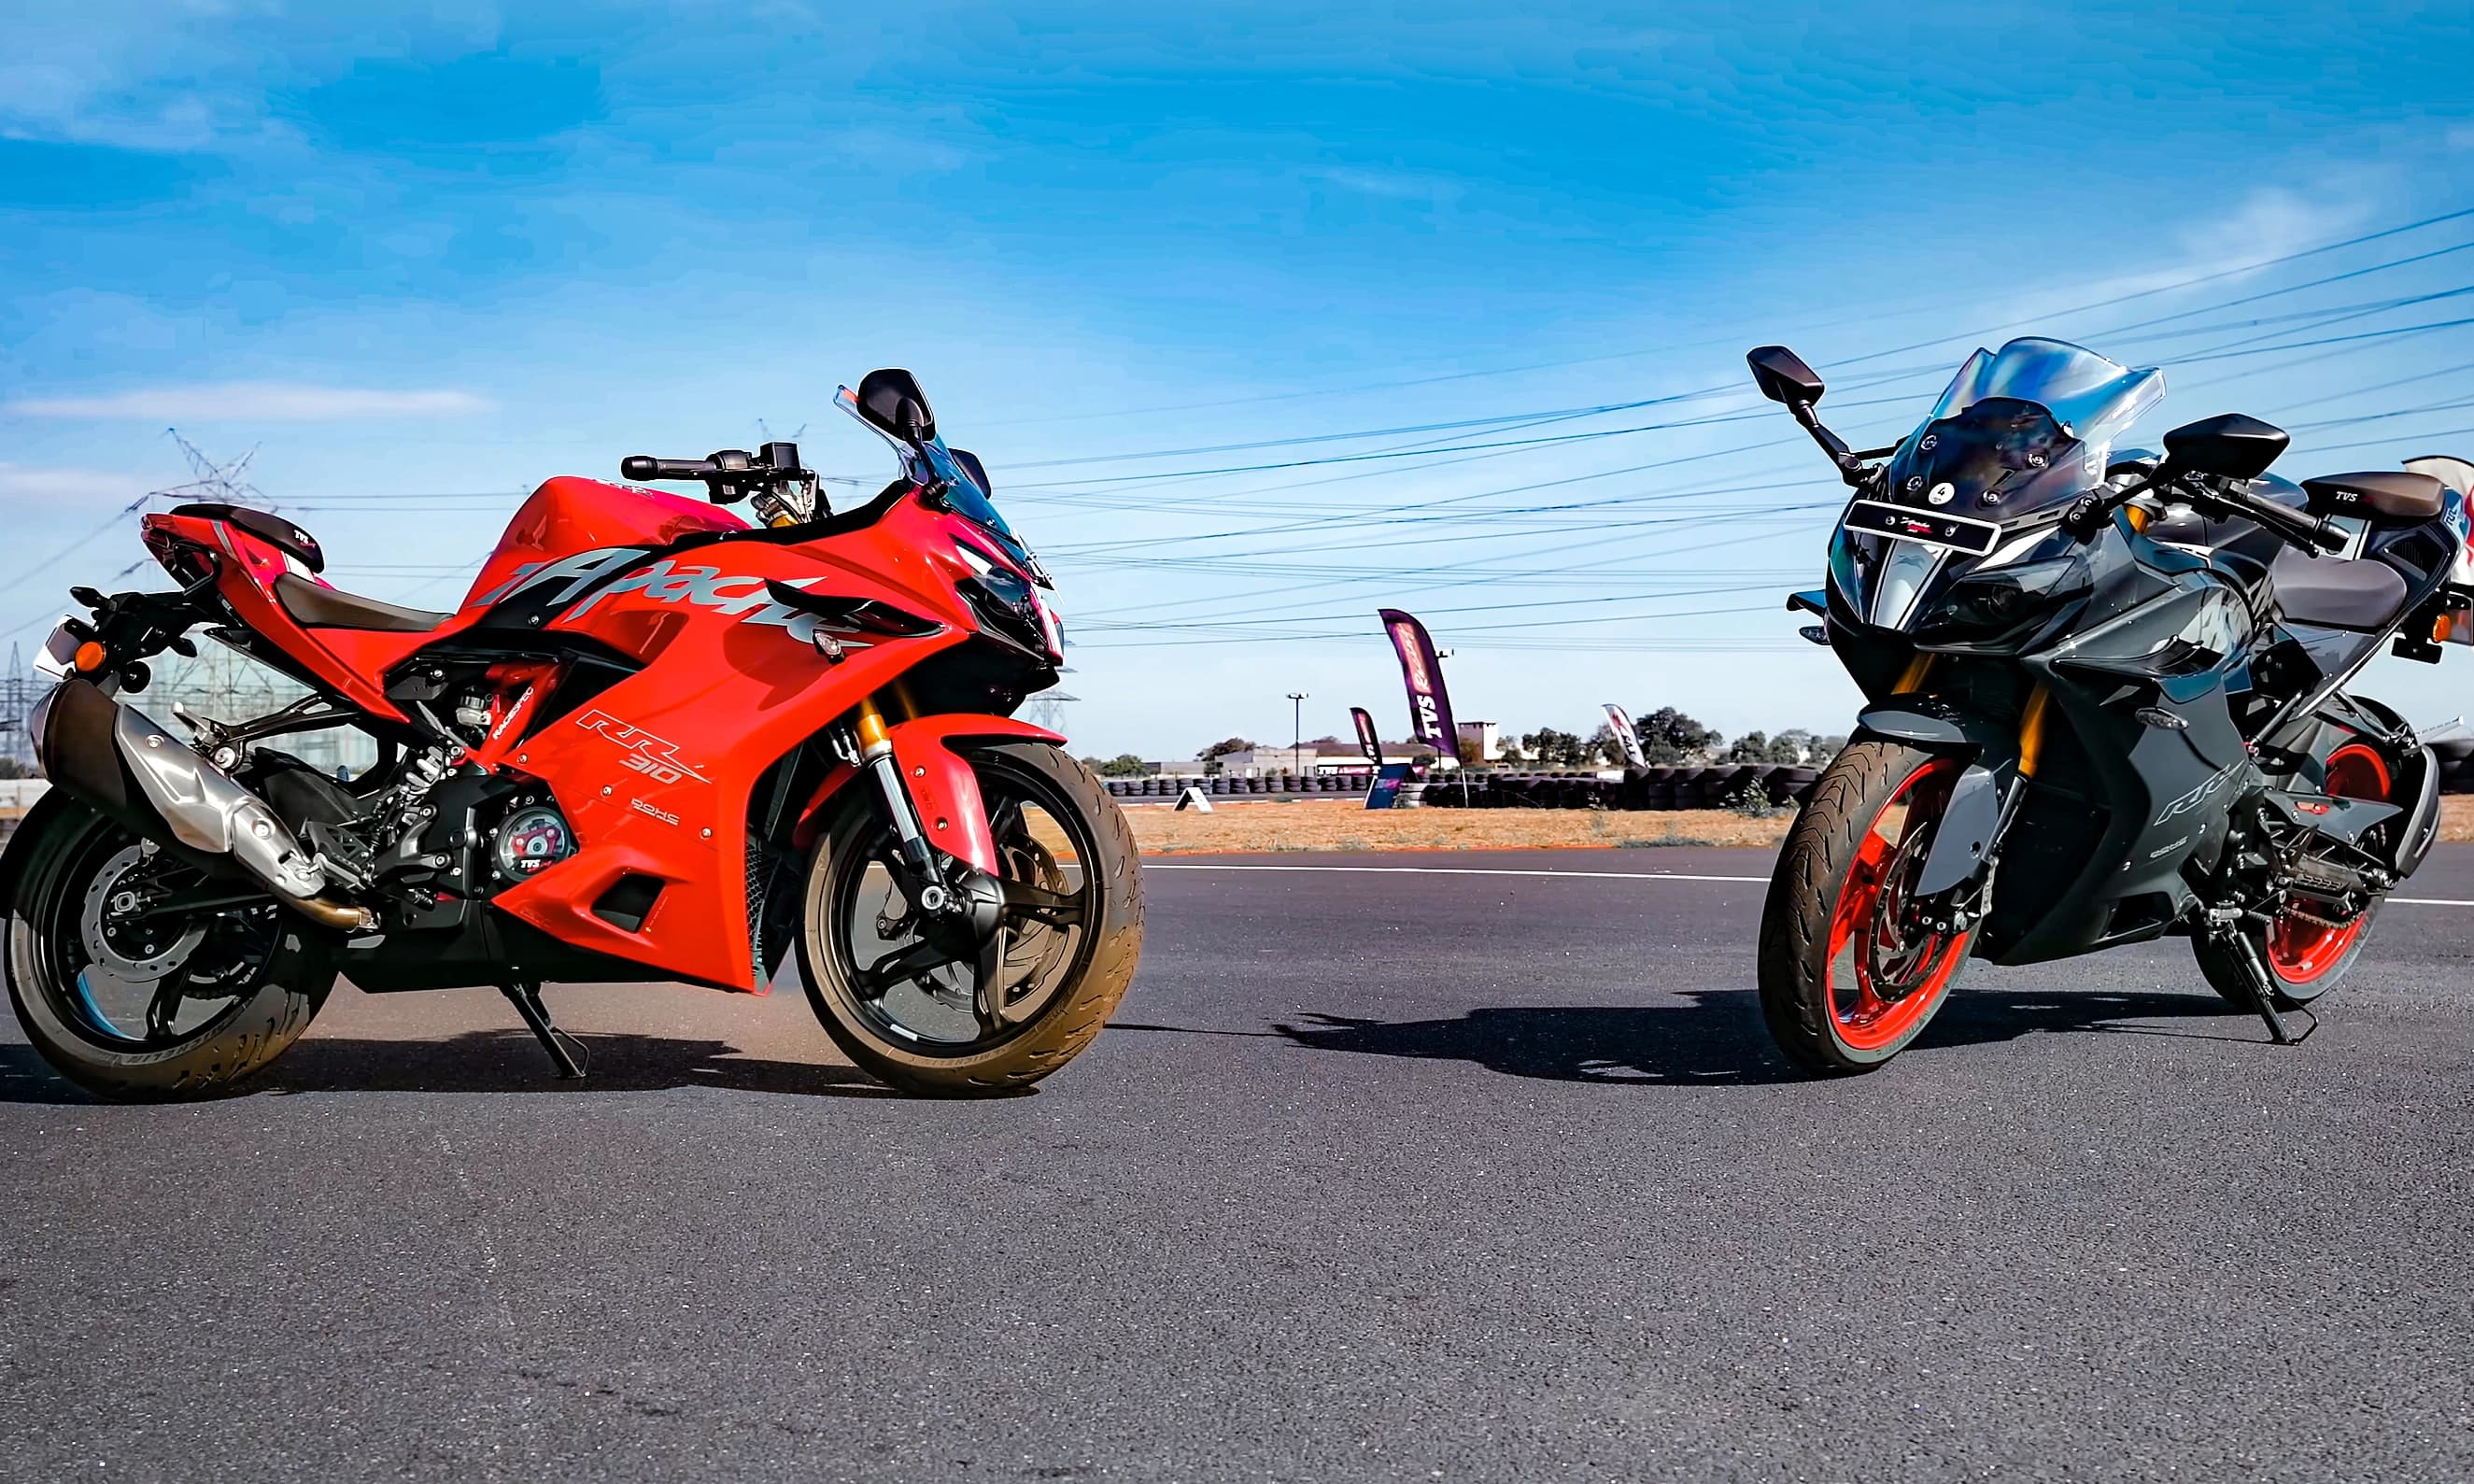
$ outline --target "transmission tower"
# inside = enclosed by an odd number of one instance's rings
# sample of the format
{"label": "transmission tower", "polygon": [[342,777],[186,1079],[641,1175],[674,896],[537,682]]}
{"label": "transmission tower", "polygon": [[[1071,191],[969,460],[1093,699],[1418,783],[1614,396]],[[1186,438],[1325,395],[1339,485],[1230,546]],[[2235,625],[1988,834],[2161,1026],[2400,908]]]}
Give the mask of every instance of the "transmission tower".
{"label": "transmission tower", "polygon": [[12,643],[5,676],[0,676],[0,758],[30,766],[35,759],[26,721],[34,705],[47,688],[25,663],[19,644]]}

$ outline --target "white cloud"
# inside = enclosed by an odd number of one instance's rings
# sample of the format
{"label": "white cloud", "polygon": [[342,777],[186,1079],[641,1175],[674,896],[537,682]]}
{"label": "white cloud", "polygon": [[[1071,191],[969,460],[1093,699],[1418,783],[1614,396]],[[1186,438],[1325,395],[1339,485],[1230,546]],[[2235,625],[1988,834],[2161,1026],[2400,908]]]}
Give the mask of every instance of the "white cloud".
{"label": "white cloud", "polygon": [[489,410],[491,402],[473,394],[455,390],[378,390],[276,382],[238,382],[155,388],[103,396],[16,399],[0,407],[10,414],[28,417],[170,422],[213,420],[303,422],[466,415]]}
{"label": "white cloud", "polygon": [[68,505],[99,507],[132,500],[150,490],[146,483],[132,476],[86,469],[28,467],[0,462],[0,506],[21,509],[32,507]]}

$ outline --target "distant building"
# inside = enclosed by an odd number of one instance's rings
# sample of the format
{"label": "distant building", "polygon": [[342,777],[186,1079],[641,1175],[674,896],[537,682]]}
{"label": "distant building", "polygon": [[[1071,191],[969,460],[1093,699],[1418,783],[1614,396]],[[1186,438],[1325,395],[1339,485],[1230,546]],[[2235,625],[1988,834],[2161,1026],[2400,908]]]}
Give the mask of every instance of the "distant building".
{"label": "distant building", "polygon": [[1498,733],[1498,723],[1491,720],[1465,720],[1456,722],[1457,745],[1461,760],[1469,764],[1497,762],[1503,760],[1504,752]]}

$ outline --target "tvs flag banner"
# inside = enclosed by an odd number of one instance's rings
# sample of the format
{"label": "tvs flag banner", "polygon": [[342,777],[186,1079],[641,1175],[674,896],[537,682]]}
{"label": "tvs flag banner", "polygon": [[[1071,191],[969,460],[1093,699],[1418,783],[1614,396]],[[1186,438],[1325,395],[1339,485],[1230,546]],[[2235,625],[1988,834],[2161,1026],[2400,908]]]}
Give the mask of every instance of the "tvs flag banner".
{"label": "tvs flag banner", "polygon": [[1362,707],[1351,707],[1350,712],[1360,750],[1369,762],[1379,766],[1382,761],[1379,735],[1371,715]]}
{"label": "tvs flag banner", "polygon": [[1623,708],[1613,703],[1607,703],[1603,706],[1627,766],[1637,768],[1646,766],[1646,761],[1634,721]]}
{"label": "tvs flag banner", "polygon": [[1417,741],[1435,747],[1443,758],[1457,758],[1456,732],[1438,657],[1428,630],[1413,616],[1400,610],[1383,609],[1378,612],[1399,656],[1409,700],[1413,728]]}

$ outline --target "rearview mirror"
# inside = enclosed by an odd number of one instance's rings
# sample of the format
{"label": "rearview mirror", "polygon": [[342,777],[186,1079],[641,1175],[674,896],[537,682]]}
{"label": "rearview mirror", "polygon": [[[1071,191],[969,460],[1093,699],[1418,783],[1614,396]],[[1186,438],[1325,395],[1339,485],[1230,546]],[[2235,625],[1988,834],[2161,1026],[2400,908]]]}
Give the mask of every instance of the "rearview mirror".
{"label": "rearview mirror", "polygon": [[923,443],[935,438],[934,417],[923,390],[910,372],[900,369],[878,369],[863,377],[855,396],[861,418],[881,431],[907,442]]}
{"label": "rearview mirror", "polygon": [[2291,443],[2290,435],[2269,424],[2244,415],[2229,413],[2193,423],[2167,432],[2163,439],[2167,451],[2166,474],[2199,473],[2246,482],[2265,474]]}
{"label": "rearview mirror", "polygon": [[1764,346],[1750,352],[1746,357],[1760,392],[1767,399],[1788,405],[1807,405],[1819,401],[1826,388],[1823,381],[1796,353],[1782,346]]}

